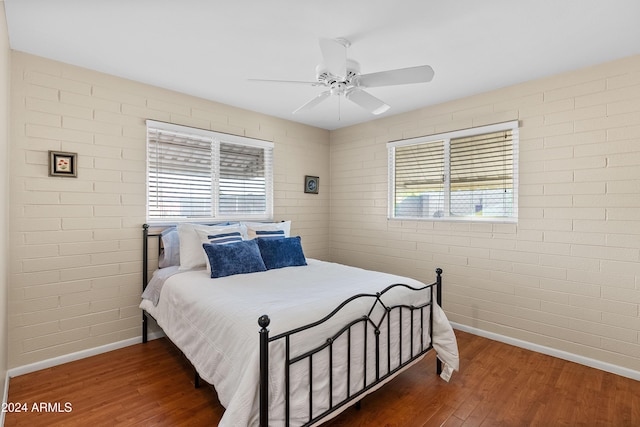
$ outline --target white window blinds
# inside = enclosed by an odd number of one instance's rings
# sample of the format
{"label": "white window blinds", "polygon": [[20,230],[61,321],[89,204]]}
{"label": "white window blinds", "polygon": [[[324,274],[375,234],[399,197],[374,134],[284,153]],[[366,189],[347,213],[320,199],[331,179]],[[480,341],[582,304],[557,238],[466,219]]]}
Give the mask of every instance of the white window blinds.
{"label": "white window blinds", "polygon": [[267,211],[267,190],[268,186],[267,171],[271,161],[267,162],[268,153],[263,148],[226,143],[222,142],[219,148],[219,179],[218,183],[219,201],[219,212],[226,215],[249,214],[259,214]]}
{"label": "white window blinds", "polygon": [[160,220],[254,219],[270,219],[272,215],[273,182],[272,175],[273,144],[269,142],[147,120],[147,216],[149,221]]}
{"label": "white window blinds", "polygon": [[513,190],[514,178],[513,155],[513,142],[511,130],[497,132],[466,137],[450,140],[450,215],[455,216],[472,216],[507,217],[512,216],[513,206]]}
{"label": "white window blinds", "polygon": [[410,219],[441,218],[451,219],[512,221],[517,219],[517,160],[518,134],[517,121],[495,125],[389,143],[389,218]]}
{"label": "white window blinds", "polygon": [[395,152],[395,217],[434,217],[441,216],[444,209],[444,179],[445,175],[444,164],[444,145],[442,141],[398,147]]}

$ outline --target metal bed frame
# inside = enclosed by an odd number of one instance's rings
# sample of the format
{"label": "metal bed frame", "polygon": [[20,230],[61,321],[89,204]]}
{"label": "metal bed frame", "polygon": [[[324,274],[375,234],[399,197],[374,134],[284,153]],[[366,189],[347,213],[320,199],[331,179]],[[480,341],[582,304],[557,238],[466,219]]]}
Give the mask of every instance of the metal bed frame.
{"label": "metal bed frame", "polygon": [[[391,377],[421,357],[433,348],[433,301],[442,306],[442,269],[436,268],[436,281],[423,287],[416,288],[403,284],[394,284],[375,294],[357,294],[345,300],[330,313],[322,319],[277,335],[270,337],[268,326],[272,320],[265,314],[258,319],[260,356],[260,385],[259,390],[260,412],[260,427],[267,427],[269,416],[269,344],[277,341],[284,342],[285,354],[284,378],[285,392],[285,426],[290,426],[290,391],[291,387],[290,372],[292,366],[299,363],[308,363],[309,390],[313,390],[313,357],[323,351],[328,351],[329,365],[327,369],[329,381],[328,393],[329,407],[320,414],[313,415],[313,392],[308,393],[309,420],[302,426],[309,426],[319,421],[352,402],[359,408],[360,400],[365,393]],[[290,344],[292,337],[326,322],[339,313],[341,309],[354,300],[370,298],[373,302],[367,314],[351,321],[324,342],[303,354],[293,356]],[[351,376],[352,360],[351,334],[355,327],[361,328],[364,334],[363,355],[369,354],[368,332],[371,327],[374,335],[374,361],[364,357],[364,365],[362,383],[356,391],[352,392]],[[347,344],[347,397],[334,402],[333,387],[333,375],[334,357],[333,344],[346,334]],[[417,292],[428,289],[432,292],[429,301],[420,305],[386,305],[381,298],[387,293],[398,286]],[[399,345],[398,366],[391,366],[391,345],[386,345],[386,373],[380,374],[382,357],[385,350],[381,344],[380,334],[386,322],[386,343],[391,343],[392,333],[397,333]],[[148,240],[151,236],[158,238],[159,252],[161,232],[149,232],[149,224],[143,224],[143,291],[146,287],[148,282],[149,255]],[[410,329],[409,358],[402,360],[403,349],[402,317],[404,311],[410,314]],[[417,327],[420,332],[424,329],[424,314],[426,310],[429,314],[429,339],[426,343],[421,332],[417,351],[414,351],[414,337]],[[143,327],[142,336],[143,344],[148,341],[148,315],[143,309],[142,318]],[[398,331],[391,332],[391,314],[397,311],[400,321]],[[374,363],[375,371],[375,378],[367,378],[367,362]],[[372,314],[377,307],[382,307],[384,314],[378,319],[373,319]],[[436,370],[439,375],[442,370],[442,363],[436,356]],[[195,386],[199,387],[199,376],[194,366],[195,378]],[[415,326],[414,315],[415,311],[419,312],[419,324]]]}

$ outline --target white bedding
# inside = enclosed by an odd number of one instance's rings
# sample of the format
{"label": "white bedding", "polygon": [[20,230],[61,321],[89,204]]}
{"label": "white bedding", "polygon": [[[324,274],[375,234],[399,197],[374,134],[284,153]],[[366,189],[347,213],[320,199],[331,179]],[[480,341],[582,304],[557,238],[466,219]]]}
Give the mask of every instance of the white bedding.
{"label": "white bedding", "polygon": [[[154,317],[167,336],[182,350],[204,380],[214,385],[221,403],[226,409],[219,426],[258,426],[259,347],[257,318],[266,313],[272,321],[269,327],[271,337],[321,318],[347,298],[358,293],[375,293],[394,283],[402,283],[417,287],[424,285],[412,279],[309,259],[307,266],[282,268],[262,272],[211,279],[205,270],[181,272],[165,279],[157,306],[145,298],[140,306]],[[297,354],[323,341],[349,320],[367,313],[375,299],[348,304],[348,309],[335,320],[292,342]],[[282,425],[284,412],[283,367],[275,361],[282,358],[283,344],[270,345],[270,425]],[[440,359],[451,369],[458,370],[458,354],[455,336],[442,310],[436,306],[434,321],[434,347]],[[307,376],[307,364],[293,367],[291,373],[295,384],[292,388],[292,426],[308,420],[308,389],[305,385]],[[314,411],[325,409],[328,401],[327,389],[329,376],[319,368],[326,363],[326,352],[314,359]],[[399,316],[392,316],[392,328],[400,327],[407,336],[403,345],[402,362],[408,357],[410,340],[406,331],[410,316],[406,315],[401,326]],[[345,367],[334,367],[334,391],[339,395],[346,394]],[[399,302],[406,290],[395,290],[383,299],[390,304]],[[353,338],[353,358],[364,357],[358,350],[364,338]],[[362,370],[355,369],[352,373],[351,390],[357,388],[357,378],[362,376]],[[366,370],[369,381],[376,375],[371,362]],[[336,343],[336,354],[345,351],[346,345]],[[422,336],[428,341],[428,316]],[[382,363],[381,376],[386,372],[386,357]],[[392,365],[398,362],[398,355],[392,354]],[[418,347],[419,339],[415,339],[414,348]],[[414,292],[411,303],[416,304]],[[428,298],[426,291],[422,298]]]}

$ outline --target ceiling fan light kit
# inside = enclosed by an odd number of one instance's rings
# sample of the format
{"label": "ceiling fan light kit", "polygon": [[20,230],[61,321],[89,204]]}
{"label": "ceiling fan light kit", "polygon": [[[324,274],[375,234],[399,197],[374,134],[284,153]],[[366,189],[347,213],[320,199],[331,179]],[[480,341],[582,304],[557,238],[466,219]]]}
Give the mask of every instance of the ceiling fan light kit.
{"label": "ceiling fan light kit", "polygon": [[389,110],[390,106],[364,90],[366,88],[421,83],[425,83],[433,80],[434,72],[430,65],[425,65],[366,74],[360,74],[360,66],[357,61],[347,58],[347,49],[350,45],[349,41],[341,38],[335,39],[320,38],[319,43],[323,58],[323,62],[316,67],[316,76],[317,82],[308,82],[277,80],[255,80],[280,83],[292,83],[323,87],[327,90],[320,93],[315,97],[295,110],[293,114],[307,111],[312,109],[330,96],[342,96],[374,115],[379,115]]}

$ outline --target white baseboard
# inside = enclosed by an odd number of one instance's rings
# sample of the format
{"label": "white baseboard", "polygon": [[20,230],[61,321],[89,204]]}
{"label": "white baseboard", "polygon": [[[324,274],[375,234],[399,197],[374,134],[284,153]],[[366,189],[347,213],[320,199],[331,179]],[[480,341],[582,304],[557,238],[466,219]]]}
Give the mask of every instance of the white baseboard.
{"label": "white baseboard", "polygon": [[[101,346],[76,352],[65,355],[18,367],[12,368],[7,371],[7,379],[59,365],[115,350],[143,342],[141,336]],[[164,333],[160,331],[148,333],[148,340],[151,340],[163,337]],[[7,381],[7,391],[8,389],[8,379]]]}
{"label": "white baseboard", "polygon": [[451,322],[453,328],[476,335],[522,348],[544,354],[573,362],[625,377],[640,381],[640,371],[637,371],[608,363],[556,349],[509,337],[469,326]]}

